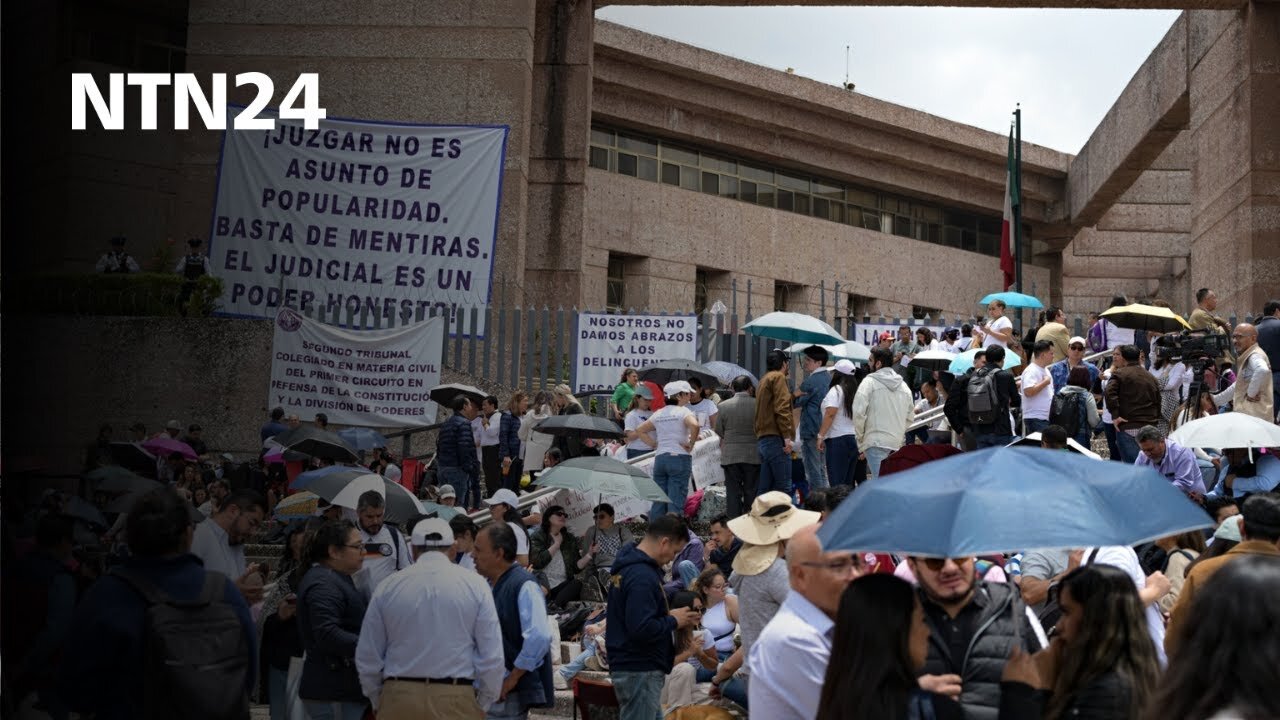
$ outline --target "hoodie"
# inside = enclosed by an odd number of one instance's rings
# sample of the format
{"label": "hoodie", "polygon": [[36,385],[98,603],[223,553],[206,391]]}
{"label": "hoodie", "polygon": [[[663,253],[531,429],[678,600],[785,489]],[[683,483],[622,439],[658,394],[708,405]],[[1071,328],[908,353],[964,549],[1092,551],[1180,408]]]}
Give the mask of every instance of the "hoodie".
{"label": "hoodie", "polygon": [[913,396],[911,391],[901,376],[890,367],[884,367],[864,379],[859,385],[853,403],[852,412],[857,441],[860,449],[875,447],[895,450],[902,446],[907,427],[914,418]]}
{"label": "hoodie", "polygon": [[628,545],[620,551],[611,569],[612,573],[607,605],[606,648],[611,671],[669,672],[673,669],[675,651],[673,634],[678,623],[670,616],[662,585],[662,570],[654,559],[638,549],[638,545]]}

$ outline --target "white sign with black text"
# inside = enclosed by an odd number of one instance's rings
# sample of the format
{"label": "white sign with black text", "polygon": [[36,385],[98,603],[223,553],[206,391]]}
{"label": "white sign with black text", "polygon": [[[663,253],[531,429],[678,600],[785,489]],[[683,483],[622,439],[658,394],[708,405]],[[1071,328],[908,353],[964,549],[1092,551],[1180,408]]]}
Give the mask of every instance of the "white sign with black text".
{"label": "white sign with black text", "polygon": [[627,368],[639,368],[666,359],[695,359],[697,350],[697,318],[693,315],[627,315],[584,312],[578,314],[577,325],[576,392],[613,389],[620,381],[622,371]]}

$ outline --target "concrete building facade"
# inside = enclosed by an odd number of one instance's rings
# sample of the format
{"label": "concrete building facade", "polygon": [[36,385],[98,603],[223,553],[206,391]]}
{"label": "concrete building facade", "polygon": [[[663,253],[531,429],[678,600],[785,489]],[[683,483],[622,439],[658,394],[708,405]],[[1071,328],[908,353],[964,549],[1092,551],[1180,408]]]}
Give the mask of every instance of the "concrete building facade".
{"label": "concrete building facade", "polygon": [[[575,0],[380,0],[358,3],[287,0],[157,0],[136,5],[131,49],[113,46],[121,20],[94,3],[68,0],[25,10],[9,27],[31,27],[29,43],[49,47],[28,88],[52,117],[66,118],[64,88],[67,71],[155,67],[203,73],[259,70],[277,78],[277,103],[298,72],[320,72],[322,100],[330,115],[414,122],[509,124],[495,275],[515,304],[686,309],[724,299],[729,286],[753,287],[753,310],[814,309],[820,284],[849,294],[833,303],[855,314],[972,313],[979,295],[999,287],[1000,273],[991,246],[1004,191],[1006,137],[848,91],[594,19],[594,4]],[[1186,312],[1196,286],[1215,287],[1226,309],[1251,314],[1280,289],[1280,5],[1269,0],[1048,0],[1043,6],[1186,8],[1076,157],[1030,144],[1024,147],[1025,288],[1078,315],[1104,307],[1111,294],[1164,298]],[[59,271],[90,266],[106,236],[125,231],[140,257],[165,239],[207,234],[220,136],[214,132],[78,133],[6,119],[7,130],[28,131],[55,154],[43,162],[35,183],[9,185],[10,199],[37,209],[46,242],[5,248],[9,265]],[[989,0],[974,6],[1023,5]],[[231,88],[230,101],[249,100]]]}

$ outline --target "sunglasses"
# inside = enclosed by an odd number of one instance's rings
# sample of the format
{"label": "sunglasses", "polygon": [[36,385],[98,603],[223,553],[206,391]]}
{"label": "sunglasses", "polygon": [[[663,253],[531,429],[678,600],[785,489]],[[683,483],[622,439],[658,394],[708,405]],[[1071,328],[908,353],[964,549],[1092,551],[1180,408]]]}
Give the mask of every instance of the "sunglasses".
{"label": "sunglasses", "polygon": [[551,516],[557,516],[567,518],[567,513],[563,511],[556,511],[552,513],[551,512]]}
{"label": "sunglasses", "polygon": [[1069,349],[1074,350],[1082,351],[1086,348],[1083,345],[1075,344],[1069,346]]}
{"label": "sunglasses", "polygon": [[[948,558],[922,558],[923,562],[928,569],[935,572],[941,571],[948,560]],[[971,558],[965,557],[961,558],[949,558],[951,562],[955,563],[958,567],[962,567],[971,561]]]}

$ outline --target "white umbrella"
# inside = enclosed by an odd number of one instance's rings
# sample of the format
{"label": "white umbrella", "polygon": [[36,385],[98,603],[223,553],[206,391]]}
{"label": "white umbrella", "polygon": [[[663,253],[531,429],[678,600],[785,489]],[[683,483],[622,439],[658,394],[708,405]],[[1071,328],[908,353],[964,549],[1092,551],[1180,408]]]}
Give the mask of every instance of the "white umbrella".
{"label": "white umbrella", "polygon": [[799,313],[775,311],[768,313],[745,324],[742,329],[746,332],[755,335],[795,343],[808,343],[831,344],[844,342],[844,338],[830,325],[814,317]]}
{"label": "white umbrella", "polygon": [[[1022,446],[1039,447],[1041,443],[1041,432],[1033,432],[1010,443],[1007,447]],[[1082,445],[1072,438],[1067,438],[1067,446],[1070,451],[1077,453],[1096,460],[1102,460],[1102,458],[1091,450]]]}
{"label": "white umbrella", "polygon": [[1224,449],[1232,448],[1249,449],[1252,458],[1252,449],[1280,447],[1280,427],[1261,419],[1239,412],[1227,412],[1196,419],[1180,426],[1170,434],[1168,439],[1184,447]]}
{"label": "white umbrella", "polygon": [[834,359],[847,359],[854,362],[863,363],[869,363],[871,349],[858,341],[850,340],[849,341],[829,347],[829,352]]}
{"label": "white umbrella", "polygon": [[331,499],[331,504],[352,509],[357,509],[359,497],[364,493],[371,490],[376,491],[386,499],[387,516],[397,521],[404,521],[414,514],[424,514],[423,507],[416,497],[400,484],[387,480],[379,474],[368,473],[351,481]]}

